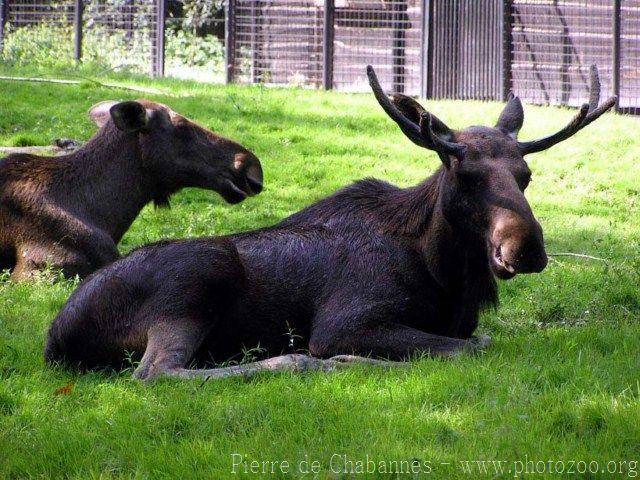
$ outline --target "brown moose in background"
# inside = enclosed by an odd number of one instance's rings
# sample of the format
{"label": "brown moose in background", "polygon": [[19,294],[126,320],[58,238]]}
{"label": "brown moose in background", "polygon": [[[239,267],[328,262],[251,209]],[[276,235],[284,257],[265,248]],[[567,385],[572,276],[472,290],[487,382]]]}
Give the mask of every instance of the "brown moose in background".
{"label": "brown moose in background", "polygon": [[166,205],[171,194],[185,187],[197,187],[217,191],[228,203],[236,203],[262,190],[262,172],[259,160],[248,150],[197,125],[163,105],[145,100],[116,103],[112,101],[101,102],[90,109],[89,116],[99,126],[99,131],[81,148],[65,156],[45,157],[27,154],[14,154],[0,160],[0,269],[10,269],[12,278],[17,280],[27,278],[35,271],[47,266],[61,269],[66,276],[84,276],[118,258],[117,244],[144,206],[152,201],[157,205]]}
{"label": "brown moose in background", "polygon": [[[400,188],[379,180],[363,179],[308,207],[270,228],[220,237],[166,242],[145,246],[95,273],[77,288],[50,327],[45,352],[45,361],[86,368],[123,366],[129,352],[141,362],[134,375],[144,380],[164,374],[181,378],[247,375],[263,370],[329,369],[351,362],[381,363],[370,356],[402,361],[416,354],[446,356],[483,347],[487,339],[473,337],[481,307],[497,303],[496,278],[507,279],[521,273],[541,272],[547,263],[542,231],[524,195],[531,173],[523,155],[544,150],[580,131],[614,105],[615,97],[599,106],[597,74],[592,75],[592,97],[565,128],[540,140],[521,142],[516,139],[524,120],[521,101],[512,95],[494,127],[475,126],[455,132],[409,97],[394,95],[391,101],[382,91],[372,68],[368,69],[370,84],[380,105],[414,143],[437,153],[443,163],[437,171],[415,187]],[[189,363],[223,362],[259,345],[265,359],[252,364],[200,370],[186,368]]]}

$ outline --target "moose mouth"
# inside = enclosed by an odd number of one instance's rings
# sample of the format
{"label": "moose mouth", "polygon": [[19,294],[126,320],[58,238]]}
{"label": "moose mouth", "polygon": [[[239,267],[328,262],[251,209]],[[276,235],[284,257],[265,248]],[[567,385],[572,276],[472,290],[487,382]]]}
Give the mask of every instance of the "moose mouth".
{"label": "moose mouth", "polygon": [[253,196],[256,195],[262,191],[263,185],[261,180],[256,179],[249,175],[246,175],[240,178],[235,178],[231,179],[225,178],[222,183],[223,183],[222,188],[218,191],[224,199],[229,203],[233,204],[241,202],[249,196]]}
{"label": "moose mouth", "polygon": [[491,262],[490,260],[491,269],[495,276],[503,280],[507,280],[513,278],[517,273],[513,265],[512,265],[503,258],[502,249],[502,245],[494,246],[490,244],[489,249],[491,250],[490,254]]}

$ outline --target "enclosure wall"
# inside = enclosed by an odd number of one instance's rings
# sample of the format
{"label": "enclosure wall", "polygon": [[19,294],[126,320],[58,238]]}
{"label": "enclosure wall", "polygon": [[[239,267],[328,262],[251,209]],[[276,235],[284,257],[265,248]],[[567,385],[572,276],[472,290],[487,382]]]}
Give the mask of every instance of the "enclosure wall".
{"label": "enclosure wall", "polygon": [[[603,95],[618,94],[620,111],[640,113],[640,0],[239,0],[211,1],[209,6],[189,0],[2,0],[4,28],[0,28],[3,61],[8,62],[38,62],[54,66],[68,58],[141,73],[162,75],[166,66],[167,74],[204,81],[224,81],[325,88],[359,92],[369,91],[364,68],[372,63],[386,89],[429,98],[501,100],[512,90],[528,103],[578,105],[587,98],[589,66],[596,64],[601,74]],[[218,4],[206,28],[193,26],[187,16]]]}

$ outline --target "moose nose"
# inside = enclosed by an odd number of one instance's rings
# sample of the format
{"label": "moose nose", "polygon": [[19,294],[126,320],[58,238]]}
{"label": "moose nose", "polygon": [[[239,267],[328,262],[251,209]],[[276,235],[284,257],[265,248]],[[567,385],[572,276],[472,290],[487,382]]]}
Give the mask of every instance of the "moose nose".
{"label": "moose nose", "polygon": [[238,173],[244,177],[248,189],[247,193],[250,195],[255,195],[261,192],[263,188],[263,174],[260,161],[252,153],[244,153],[236,154],[234,158],[234,167]]}
{"label": "moose nose", "polygon": [[542,227],[533,217],[527,220],[512,212],[508,212],[496,221],[491,237],[491,243],[494,247],[494,259],[497,265],[511,274],[541,272],[546,267],[548,260],[544,245]]}
{"label": "moose nose", "polygon": [[249,186],[251,189],[253,194],[257,194],[261,192],[263,188],[263,175],[261,167],[259,161],[256,160],[256,163],[248,167],[245,173]]}
{"label": "moose nose", "polygon": [[500,252],[499,254],[501,262],[506,269],[512,273],[539,273],[546,267],[548,260],[543,244],[535,238],[530,237],[525,239],[519,238],[511,238],[506,240],[498,247]]}

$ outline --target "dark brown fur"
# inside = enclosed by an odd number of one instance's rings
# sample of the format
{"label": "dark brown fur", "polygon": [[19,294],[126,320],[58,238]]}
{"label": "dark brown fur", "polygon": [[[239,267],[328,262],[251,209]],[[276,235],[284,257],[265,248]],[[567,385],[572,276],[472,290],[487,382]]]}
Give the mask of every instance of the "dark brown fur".
{"label": "dark brown fur", "polygon": [[[403,189],[375,179],[361,180],[289,217],[273,228],[214,238],[168,242],[144,247],[94,274],[73,293],[50,327],[44,359],[85,368],[121,365],[126,350],[142,358],[135,377],[148,379],[164,373],[181,377],[216,375],[210,371],[188,371],[184,368],[193,358],[200,363],[238,358],[243,349],[259,347],[264,357],[303,350],[322,358],[353,354],[401,360],[420,353],[444,357],[463,350],[474,350],[486,343],[473,337],[481,307],[497,303],[495,276],[503,279],[544,269],[547,261],[541,229],[524,196],[531,175],[515,136],[522,123],[522,108],[516,98],[508,103],[495,128],[472,127],[456,133],[429,115],[413,100],[397,95],[393,106],[371,81],[379,101],[415,143],[436,150],[444,164],[420,185]],[[312,363],[293,355],[255,368]]]}
{"label": "dark brown fur", "polygon": [[103,102],[93,107],[89,114],[101,129],[81,148],[68,155],[54,157],[14,154],[0,160],[0,269],[10,269],[13,279],[23,279],[47,265],[62,269],[66,276],[84,276],[116,259],[118,255],[116,246],[144,205],[152,201],[157,205],[167,205],[170,195],[184,187],[192,186],[216,190],[229,202],[235,203],[260,191],[262,187],[262,174],[259,160],[244,147],[204,129],[160,104],[142,100],[138,102]]}

